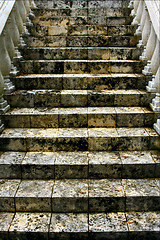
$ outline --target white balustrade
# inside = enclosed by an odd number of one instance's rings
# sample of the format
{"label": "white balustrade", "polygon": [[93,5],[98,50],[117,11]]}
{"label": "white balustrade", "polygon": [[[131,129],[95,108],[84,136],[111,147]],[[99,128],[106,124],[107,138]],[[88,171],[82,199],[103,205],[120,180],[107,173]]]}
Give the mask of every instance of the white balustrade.
{"label": "white balustrade", "polygon": [[[4,100],[3,95],[4,91],[6,93],[14,91],[14,86],[10,80],[10,76],[17,73],[17,71],[13,64],[16,60],[22,58],[18,49],[18,47],[24,47],[25,45],[24,40],[23,42],[22,36],[29,34],[26,27],[26,21],[28,25],[32,24],[28,16],[33,19],[34,15],[30,8],[37,8],[33,0],[26,0],[22,1],[16,0],[1,0],[0,3],[0,60],[0,114],[4,114],[10,108],[6,100]],[[3,129],[3,125],[0,118],[0,133]]]}
{"label": "white balustrade", "polygon": [[[140,60],[142,60],[147,64],[142,72],[143,74],[152,76],[151,82],[150,80],[147,87],[146,85],[146,87],[147,91],[155,94],[155,96],[152,101],[150,105],[154,112],[160,113],[160,31],[159,27],[160,21],[160,4],[159,0],[133,0],[135,1],[131,1],[130,5],[131,7],[133,4],[133,9],[131,13],[131,14],[134,18],[133,19],[132,25],[137,25],[138,23],[138,28],[135,33],[139,38],[141,35],[141,39],[138,44],[138,47],[143,47],[143,52],[141,56],[140,55]],[[160,134],[160,119],[158,119],[156,123],[155,122],[154,127],[159,134]]]}

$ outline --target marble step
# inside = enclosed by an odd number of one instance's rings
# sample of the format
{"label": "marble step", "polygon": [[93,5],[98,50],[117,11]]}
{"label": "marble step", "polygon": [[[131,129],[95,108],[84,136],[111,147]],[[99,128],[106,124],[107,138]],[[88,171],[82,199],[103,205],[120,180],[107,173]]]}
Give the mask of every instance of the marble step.
{"label": "marble step", "polygon": [[122,73],[135,73],[141,73],[144,67],[144,63],[142,61],[134,60],[28,60],[24,61],[20,61],[18,65],[18,68],[21,74],[89,74],[87,73],[94,74],[101,74]]}
{"label": "marble step", "polygon": [[155,97],[155,93],[149,93],[145,91],[141,90],[98,90],[100,91],[92,90],[36,90],[18,90],[10,94],[5,94],[4,97],[7,100],[11,107],[33,108],[34,107],[51,107],[49,108],[58,107],[131,107],[135,106],[136,107],[149,106],[150,102]]}
{"label": "marble step", "polygon": [[61,26],[56,26],[58,25],[52,26],[41,26],[38,24],[35,25],[29,28],[30,35],[33,36],[37,37],[46,36],[100,36],[133,36],[135,32],[135,26],[131,25],[110,26],[88,25],[81,25]]}
{"label": "marble step", "polygon": [[136,47],[137,43],[137,39],[138,40],[136,36],[107,36],[101,35],[103,36],[98,35],[100,36],[47,36],[33,37],[35,36],[24,37],[25,43],[26,43],[28,47]]}
{"label": "marble step", "polygon": [[[121,28],[122,25],[130,25],[132,20],[133,19],[129,16],[106,16],[100,15],[94,14],[96,15],[84,16],[52,16],[48,17],[47,15],[43,16],[40,16],[33,19],[33,24],[36,25],[38,24],[40,26],[58,26],[63,28],[64,27],[70,27],[75,25],[76,26],[77,25],[82,27],[86,25],[102,27],[106,26],[116,26]],[[131,27],[134,28],[136,27]]]}
{"label": "marble step", "polygon": [[12,81],[18,91],[18,89],[24,90],[41,89],[68,90],[112,90],[117,89],[115,90],[140,89],[145,89],[150,79],[150,76],[145,76],[141,74],[29,74],[27,75],[20,75],[12,79]]}
{"label": "marble step", "polygon": [[1,239],[33,239],[37,240],[41,239],[43,240],[64,239],[68,240],[72,239],[85,240],[91,239],[95,240],[100,239],[128,240],[143,239],[148,240],[152,239],[159,240],[160,228],[159,223],[160,215],[160,211],[146,212],[137,212],[133,211],[131,212],[122,212],[100,213],[43,213],[17,212],[16,214],[12,213],[5,212],[0,214],[0,235]]}
{"label": "marble step", "polygon": [[89,127],[89,128],[100,127],[152,127],[158,116],[159,115],[147,108],[141,107],[88,107],[84,108],[35,108],[20,108],[10,109],[6,114],[1,116],[1,118],[6,127],[11,128],[24,128],[22,127],[31,128],[73,128],[82,128]]}
{"label": "marble step", "polygon": [[89,179],[73,179],[51,180],[25,180],[11,179],[13,180],[3,179],[0,180],[0,211],[7,212],[29,212],[43,212],[66,213],[95,213],[116,212],[141,211],[139,212],[148,211],[159,211],[160,207],[160,190],[159,186],[160,182],[159,178],[147,179]]}
{"label": "marble step", "polygon": [[148,150],[156,150],[160,148],[160,138],[156,131],[151,128],[130,128],[126,127],[124,128],[6,128],[0,136],[0,151],[42,151],[46,152],[61,151],[108,151],[141,150],[139,151]]}
{"label": "marble step", "polygon": [[89,47],[61,47],[63,48],[57,47],[53,47],[48,48],[24,48],[21,52],[25,60],[68,60],[66,59],[75,60],[73,59],[82,60],[87,60],[85,59],[92,60],[131,60],[129,59],[135,60],[139,60],[140,50],[141,49],[130,47],[118,47],[120,48],[112,47],[93,47],[95,48]]}
{"label": "marble step", "polygon": [[[52,1],[39,1],[35,0],[36,4],[39,10],[51,11],[51,13],[54,9],[59,10],[63,9],[73,11],[73,12],[77,10],[77,11],[84,10],[81,12],[85,12],[86,8],[88,10],[87,12],[88,14],[89,10],[97,9],[98,7],[99,11],[101,7],[102,11],[109,14],[108,11],[111,7],[111,10],[114,12],[112,9],[113,7],[115,10],[115,11],[117,14],[122,11],[123,12],[122,10],[127,8],[129,3],[130,2],[125,0],[123,1],[110,1],[106,0],[96,1],[92,0],[94,1],[87,0],[89,1],[78,1],[72,0],[74,1],[68,1],[62,0],[57,2],[56,0]],[[66,10],[66,14],[68,15],[68,13]],[[121,11],[117,11],[120,9]],[[99,13],[100,15],[100,10]],[[57,11],[56,12],[57,14]]]}
{"label": "marble step", "polygon": [[123,178],[127,179],[160,178],[160,151],[133,151],[105,152],[83,152],[78,152],[11,152],[0,152],[0,179],[27,179],[34,180],[39,179],[43,180],[52,179],[119,179]]}
{"label": "marble step", "polygon": [[[93,16],[97,16],[114,17],[120,17],[129,16],[131,11],[128,7],[119,8],[103,7],[104,8],[100,7],[78,8],[64,8],[60,7],[62,8],[56,8],[48,9],[50,8],[45,9],[41,8],[34,9],[32,10],[34,13],[36,17],[33,21],[37,21],[36,20],[38,17],[40,21],[44,21],[51,18],[61,17],[65,17],[76,18],[78,23],[80,24],[84,23],[80,20],[84,17]],[[47,25],[49,23],[48,21]]]}

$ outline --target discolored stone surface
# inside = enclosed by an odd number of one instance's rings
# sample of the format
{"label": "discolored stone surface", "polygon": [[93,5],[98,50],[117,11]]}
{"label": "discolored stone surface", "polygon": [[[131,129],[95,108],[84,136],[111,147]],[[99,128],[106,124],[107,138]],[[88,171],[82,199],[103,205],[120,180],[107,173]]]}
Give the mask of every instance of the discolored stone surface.
{"label": "discolored stone surface", "polygon": [[125,209],[125,196],[124,189],[122,185],[121,180],[117,180],[113,179],[114,180],[107,179],[103,179],[105,180],[90,180],[89,183],[89,211],[92,212],[110,212],[114,210],[115,211],[124,211]]}
{"label": "discolored stone surface", "polygon": [[0,178],[8,178],[1,179],[0,190],[1,211],[12,211],[16,214],[0,213],[0,239],[19,239],[23,240],[34,239],[99,239],[120,240],[159,239],[159,210],[160,202],[159,189],[160,183],[159,179],[160,173],[159,154],[160,138],[152,127],[158,115],[152,112],[149,106],[155,94],[146,92],[146,87],[152,76],[143,76],[144,63],[138,60],[143,51],[137,47],[138,38],[135,34],[136,27],[131,24],[133,19],[130,14],[132,9],[128,8],[129,0],[112,1],[106,0],[71,1],[67,0],[40,1],[34,0],[38,7],[31,11],[36,15],[32,20],[33,25],[27,26],[30,35],[22,36],[27,46],[20,50],[23,57],[21,61],[15,60],[19,74],[10,78],[17,90],[3,95],[11,107],[10,111],[2,115],[1,119],[6,128],[0,136]]}
{"label": "discolored stone surface", "polygon": [[0,211],[7,212],[14,212],[15,210],[15,205],[14,198],[18,188],[21,181],[19,180],[13,180],[1,179],[0,182]]}
{"label": "discolored stone surface", "polygon": [[21,163],[23,160],[25,156],[25,153],[21,152],[2,152],[4,153],[0,153],[0,177],[1,179],[6,178],[10,179],[11,178],[21,178]]}
{"label": "discolored stone surface", "polygon": [[12,223],[9,230],[9,238],[14,239],[26,239],[42,239],[44,240],[48,238],[48,231],[50,220],[51,214],[47,213],[16,213],[16,214]]}
{"label": "discolored stone surface", "polygon": [[52,190],[54,182],[52,181],[33,180],[29,181],[30,180],[25,180],[23,181],[22,181],[16,194],[15,201],[16,205],[16,209],[17,211],[26,212],[26,211],[37,212],[41,211],[42,212],[50,212],[51,210],[51,198]]}
{"label": "discolored stone surface", "polygon": [[57,212],[84,212],[88,211],[88,181],[86,180],[69,180],[65,179],[67,180],[56,180],[55,183],[52,196],[52,211],[56,213]]}
{"label": "discolored stone surface", "polygon": [[159,209],[160,203],[160,194],[159,187],[157,183],[156,179],[130,179],[126,180],[122,180],[122,183],[125,189],[126,195],[126,211],[132,211],[130,210],[137,211],[155,211]]}
{"label": "discolored stone surface", "polygon": [[47,152],[35,153],[37,152],[28,152],[22,162],[22,179],[52,179],[55,177],[54,170],[55,157],[56,155],[55,153]]}
{"label": "discolored stone surface", "polygon": [[83,179],[84,177],[84,179],[88,178],[88,157],[86,152],[58,152],[55,163],[55,178],[58,179],[70,179],[74,178],[79,179],[77,178]]}
{"label": "discolored stone surface", "polygon": [[88,235],[88,214],[78,214],[68,213],[64,214],[58,213],[60,214],[54,213],[52,215],[49,233],[49,238],[52,239],[56,239],[54,238],[60,239],[64,238],[65,239],[87,239]]}

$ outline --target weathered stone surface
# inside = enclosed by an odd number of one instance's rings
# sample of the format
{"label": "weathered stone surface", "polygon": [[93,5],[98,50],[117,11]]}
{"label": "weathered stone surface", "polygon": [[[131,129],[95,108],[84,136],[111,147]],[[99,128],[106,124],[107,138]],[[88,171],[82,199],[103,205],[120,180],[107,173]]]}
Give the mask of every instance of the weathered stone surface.
{"label": "weathered stone surface", "polygon": [[92,212],[110,212],[114,210],[115,211],[125,211],[125,195],[121,180],[117,180],[113,179],[111,180],[106,179],[102,180],[90,180],[89,183],[89,211]]}
{"label": "weathered stone surface", "polygon": [[14,216],[14,213],[0,213],[0,239],[2,240],[6,240],[8,237],[8,231],[11,223]]}
{"label": "weathered stone surface", "polygon": [[25,153],[19,152],[3,152],[5,153],[0,153],[0,179],[8,178],[9,179],[13,179],[15,178],[20,179],[21,177],[21,164],[25,156]]}
{"label": "weathered stone surface", "polygon": [[12,239],[36,239],[42,239],[44,240],[48,238],[48,229],[50,221],[51,215],[50,213],[16,213],[16,214],[10,227],[9,232],[9,238]]}
{"label": "weathered stone surface", "polygon": [[131,9],[128,8],[129,0],[89,0],[85,1],[53,0],[35,0],[38,8],[32,10],[35,15],[32,26],[27,27],[31,35],[23,37],[27,45],[21,52],[23,60],[17,61],[18,76],[11,78],[16,87],[16,91],[10,94],[5,94],[5,98],[11,106],[11,110],[2,116],[2,121],[6,128],[0,136],[0,203],[0,211],[17,212],[14,214],[0,213],[0,239],[19,239],[23,240],[34,239],[84,239],[134,240],[141,239],[159,239],[160,179],[160,167],[159,154],[160,138],[152,127],[157,116],[148,107],[155,94],[146,92],[145,87],[152,77],[142,75],[143,63],[139,60],[142,50],[136,47],[139,39],[134,34],[136,29],[132,24]]}
{"label": "weathered stone surface", "polygon": [[14,212],[15,210],[15,205],[14,198],[20,183],[20,180],[13,180],[1,179],[0,182],[0,211],[3,212]]}
{"label": "weathered stone surface", "polygon": [[45,212],[50,212],[51,210],[51,198],[54,181],[47,181],[37,180],[31,181],[25,180],[21,182],[21,183],[15,197],[16,210],[22,212],[30,211],[33,212],[40,212],[38,211]]}
{"label": "weathered stone surface", "polygon": [[28,152],[23,160],[21,164],[22,172],[22,179],[54,179],[54,166],[56,154],[55,153],[45,152],[40,153],[32,152]]}
{"label": "weathered stone surface", "polygon": [[88,178],[88,157],[86,152],[75,152],[77,153],[71,152],[59,152],[57,155],[55,163],[55,178],[58,179],[70,179],[74,178],[79,179],[77,178],[84,179]]}
{"label": "weathered stone surface", "polygon": [[160,203],[160,194],[159,187],[156,180],[154,179],[130,179],[126,180],[122,180],[122,183],[125,189],[126,197],[126,211],[151,211],[155,211],[159,209]]}
{"label": "weathered stone surface", "polygon": [[57,213],[58,212],[87,212],[88,210],[88,181],[86,180],[56,180],[55,183],[52,196],[52,211]]}
{"label": "weathered stone surface", "polygon": [[90,237],[93,239],[128,239],[128,231],[125,214],[120,212],[116,212],[118,213],[103,213],[89,214],[89,223]]}
{"label": "weathered stone surface", "polygon": [[87,239],[88,237],[88,214],[79,214],[73,213],[75,214],[69,213],[64,214],[58,213],[60,214],[54,213],[52,215],[49,233],[49,238],[52,239],[63,239],[61,238],[68,239]]}

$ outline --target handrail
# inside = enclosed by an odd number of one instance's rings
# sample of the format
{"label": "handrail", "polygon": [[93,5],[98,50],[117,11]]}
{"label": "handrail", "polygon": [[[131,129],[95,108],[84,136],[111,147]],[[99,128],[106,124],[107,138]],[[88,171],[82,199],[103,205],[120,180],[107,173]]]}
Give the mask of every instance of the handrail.
{"label": "handrail", "polygon": [[0,27],[0,35],[1,35],[3,30],[5,26],[9,16],[13,8],[16,1],[17,0],[11,0],[13,1],[8,0],[4,0],[6,1],[1,2],[0,9],[0,24],[1,22]]}
{"label": "handrail", "polygon": [[[36,8],[34,0],[20,0],[22,1],[16,0],[1,0],[0,3],[0,114],[4,114],[10,107],[7,102],[3,97],[3,92],[10,93],[15,89],[14,85],[10,80],[10,76],[17,73],[16,69],[13,64],[15,60],[21,58],[18,48],[18,46],[24,47],[25,44],[22,38],[22,34],[27,35],[29,34],[26,27],[31,24],[29,17],[33,19],[34,15],[31,10],[31,8]],[[0,120],[0,133],[4,127]]]}
{"label": "handrail", "polygon": [[159,40],[160,40],[160,31],[159,27],[160,29],[159,23],[160,25],[160,4],[159,0],[153,0],[151,1],[145,0],[145,3],[147,7],[151,21],[153,25],[155,32]]}
{"label": "handrail", "polygon": [[[131,0],[129,7],[133,7],[131,14],[133,16],[133,20],[132,25],[138,25],[135,35],[140,38],[139,42],[137,46],[142,49],[142,54],[139,59],[142,60],[147,64],[142,72],[142,73],[146,75],[150,76],[151,80],[146,87],[148,92],[154,93],[155,97],[152,100],[151,107],[154,112],[160,113],[160,31],[159,27],[160,23],[160,4],[159,0]],[[155,130],[160,134],[160,118],[154,125]]]}

